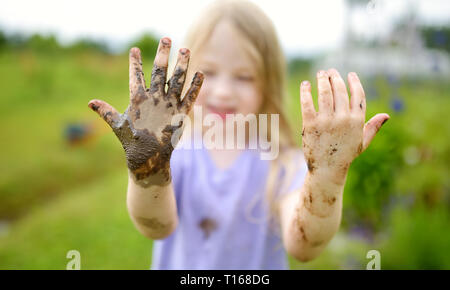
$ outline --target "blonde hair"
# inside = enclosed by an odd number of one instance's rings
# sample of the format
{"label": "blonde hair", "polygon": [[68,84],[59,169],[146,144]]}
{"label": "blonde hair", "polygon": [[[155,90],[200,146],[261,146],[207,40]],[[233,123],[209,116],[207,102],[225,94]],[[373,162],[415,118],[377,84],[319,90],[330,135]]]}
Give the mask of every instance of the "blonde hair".
{"label": "blonde hair", "polygon": [[[191,65],[187,75],[187,80],[191,79],[196,70],[194,65],[197,55],[201,53],[201,48],[209,39],[218,23],[224,20],[230,22],[240,36],[239,40],[245,42],[243,46],[255,63],[262,90],[263,100],[259,113],[272,114],[279,114],[279,140],[272,140],[280,144],[279,157],[271,162],[266,189],[266,197],[272,217],[278,217],[278,202],[276,202],[276,191],[285,190],[296,171],[294,155],[300,150],[292,150],[296,145],[289,123],[283,109],[283,102],[286,96],[285,80],[286,76],[286,67],[285,58],[278,40],[277,34],[272,22],[258,6],[251,2],[243,0],[218,0],[209,5],[192,26],[188,32],[184,45],[191,50]],[[283,177],[280,183],[280,175],[283,170]],[[270,141],[272,137],[269,131],[268,136]]]}

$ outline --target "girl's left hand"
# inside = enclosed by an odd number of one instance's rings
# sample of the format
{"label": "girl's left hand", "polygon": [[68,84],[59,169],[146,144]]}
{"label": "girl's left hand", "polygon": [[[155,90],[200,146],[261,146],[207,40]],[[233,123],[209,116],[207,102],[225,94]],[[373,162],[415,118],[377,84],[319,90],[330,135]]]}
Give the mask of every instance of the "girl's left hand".
{"label": "girl's left hand", "polygon": [[337,70],[331,69],[327,71],[321,71],[317,72],[318,90],[318,113],[314,107],[311,92],[311,84],[305,80],[301,85],[301,101],[303,125],[302,138],[303,150],[310,174],[317,172],[331,173],[339,179],[335,182],[343,182],[349,166],[354,159],[366,149],[382,125],[390,118],[388,114],[377,114],[365,124],[366,103],[364,90],[356,73],[348,73],[348,80],[351,96],[350,101],[347,92],[346,85]]}

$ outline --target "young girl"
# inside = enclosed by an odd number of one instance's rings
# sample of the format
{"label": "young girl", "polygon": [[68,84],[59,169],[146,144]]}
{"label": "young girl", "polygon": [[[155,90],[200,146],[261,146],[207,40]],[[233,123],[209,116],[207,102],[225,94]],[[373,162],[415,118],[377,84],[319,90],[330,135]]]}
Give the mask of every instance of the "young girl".
{"label": "young girl", "polygon": [[[111,127],[125,149],[129,175],[127,202],[129,214],[137,229],[148,238],[156,240],[153,247],[153,269],[287,269],[286,252],[302,262],[316,258],[338,230],[341,218],[343,190],[349,166],[358,155],[365,150],[383,123],[390,117],[386,114],[378,114],[365,124],[366,103],[363,89],[356,73],[349,73],[348,80],[351,95],[349,99],[344,81],[336,70],[319,71],[317,75],[318,91],[318,112],[313,105],[310,82],[302,81],[300,90],[303,125],[302,136],[303,152],[295,148],[294,135],[290,132],[282,107],[284,92],[284,58],[272,23],[260,9],[248,1],[217,1],[207,9],[192,28],[187,38],[187,48],[180,49],[174,73],[165,86],[171,40],[162,37],[154,62],[150,86],[146,87],[139,48],[130,49],[130,104],[124,114],[120,114],[113,108],[101,100],[92,100],[89,104]],[[194,103],[202,109],[203,117],[213,113],[224,120],[230,114],[279,116],[279,132],[267,132],[270,142],[279,142],[280,151],[276,160],[262,160],[259,149],[243,149],[197,148],[173,150],[178,137],[174,137],[188,120],[173,123],[173,115],[190,113]],[[182,95],[185,78],[193,79],[189,88]],[[235,134],[235,129],[224,128],[223,134]],[[247,133],[246,144],[253,138]]]}

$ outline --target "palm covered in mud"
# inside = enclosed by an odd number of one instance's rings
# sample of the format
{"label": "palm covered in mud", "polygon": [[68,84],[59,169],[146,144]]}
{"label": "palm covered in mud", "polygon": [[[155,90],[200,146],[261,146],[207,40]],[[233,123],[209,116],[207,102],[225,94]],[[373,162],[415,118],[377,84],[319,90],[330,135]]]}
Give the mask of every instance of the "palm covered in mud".
{"label": "palm covered in mud", "polygon": [[[100,115],[110,126],[122,144],[125,151],[128,167],[136,181],[143,185],[158,184],[165,184],[170,182],[170,175],[169,164],[171,154],[181,134],[176,138],[172,138],[176,130],[182,127],[184,121],[180,120],[176,125],[172,124],[173,117],[177,114],[188,114],[194,103],[203,81],[203,73],[196,72],[190,87],[185,96],[181,98],[190,56],[189,49],[180,49],[176,66],[173,74],[168,83],[168,90],[165,89],[167,71],[171,42],[169,38],[162,38],[154,62],[154,66],[152,71],[150,87],[146,87],[140,51],[137,47],[130,50],[129,59],[130,66],[129,71],[130,104],[123,114],[119,114],[112,106],[100,100],[93,100],[89,102],[89,107]],[[155,178],[154,182],[149,182],[149,178]]]}
{"label": "palm covered in mud", "polygon": [[388,114],[383,113],[377,114],[365,124],[366,110],[366,103],[365,94],[361,83],[356,73],[350,73],[348,77],[351,99],[349,100],[346,85],[337,70],[331,69],[327,71],[319,71],[317,75],[318,89],[318,99],[319,111],[315,110],[311,93],[311,83],[303,82],[301,86],[301,99],[303,126],[302,137],[302,145],[309,172],[313,173],[317,170],[321,170],[337,172],[337,183],[343,182],[350,164],[367,148],[383,124],[390,118]]}

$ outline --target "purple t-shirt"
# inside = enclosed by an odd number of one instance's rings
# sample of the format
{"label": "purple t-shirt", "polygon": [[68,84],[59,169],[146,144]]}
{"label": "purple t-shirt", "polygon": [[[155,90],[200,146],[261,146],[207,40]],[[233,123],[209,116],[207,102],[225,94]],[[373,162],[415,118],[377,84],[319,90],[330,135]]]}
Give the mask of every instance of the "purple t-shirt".
{"label": "purple t-shirt", "polygon": [[[171,235],[163,240],[155,240],[153,246],[152,269],[287,269],[288,265],[279,230],[272,226],[276,223],[270,221],[267,204],[263,201],[270,161],[261,159],[258,150],[244,150],[227,169],[218,168],[211,158],[207,149],[188,149],[178,148],[173,151],[171,162],[172,180],[176,198],[179,221],[178,227]],[[297,158],[298,167],[286,193],[302,186],[307,170],[306,164],[303,158]]]}

